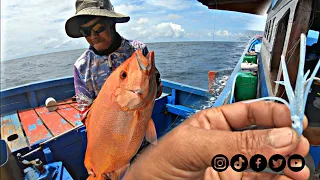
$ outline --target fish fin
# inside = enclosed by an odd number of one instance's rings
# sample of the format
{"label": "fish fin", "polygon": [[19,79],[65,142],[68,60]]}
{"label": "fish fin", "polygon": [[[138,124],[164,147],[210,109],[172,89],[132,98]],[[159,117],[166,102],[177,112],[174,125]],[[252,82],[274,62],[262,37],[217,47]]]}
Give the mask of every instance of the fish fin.
{"label": "fish fin", "polygon": [[93,171],[88,171],[88,175],[89,175],[87,178],[87,180],[91,180],[95,178],[96,176]]}
{"label": "fish fin", "polygon": [[102,179],[107,180],[109,179],[114,180],[121,180],[123,178],[127,171],[130,165],[130,163],[110,173],[103,173],[102,175]]}
{"label": "fish fin", "polygon": [[136,128],[140,115],[139,111],[135,111],[133,115],[133,116],[129,129],[128,134],[129,136],[128,141],[129,139],[128,143],[128,147],[129,145],[129,144],[133,136],[134,132],[136,129]]}
{"label": "fish fin", "polygon": [[152,119],[150,119],[148,123],[147,129],[146,132],[146,140],[154,145],[158,144],[157,143],[157,136],[156,132],[155,125]]}

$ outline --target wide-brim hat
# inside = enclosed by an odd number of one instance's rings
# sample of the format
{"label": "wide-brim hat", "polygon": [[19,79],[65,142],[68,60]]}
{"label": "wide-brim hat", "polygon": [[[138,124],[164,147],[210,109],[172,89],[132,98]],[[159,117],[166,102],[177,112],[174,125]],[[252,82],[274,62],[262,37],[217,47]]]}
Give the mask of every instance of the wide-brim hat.
{"label": "wide-brim hat", "polygon": [[68,36],[75,38],[83,37],[79,30],[80,26],[76,18],[80,18],[80,17],[85,15],[86,16],[90,15],[95,16],[99,16],[111,18],[117,23],[124,23],[129,21],[131,17],[115,12],[113,6],[110,1],[111,0],[77,0],[76,3],[76,11],[75,15],[68,19],[65,25],[65,29]]}

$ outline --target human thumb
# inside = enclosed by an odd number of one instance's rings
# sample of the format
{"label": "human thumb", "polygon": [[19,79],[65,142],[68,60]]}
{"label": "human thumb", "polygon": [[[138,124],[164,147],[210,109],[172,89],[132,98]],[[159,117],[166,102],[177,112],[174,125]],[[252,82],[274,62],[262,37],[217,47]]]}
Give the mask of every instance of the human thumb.
{"label": "human thumb", "polygon": [[[195,156],[201,156],[202,162],[206,162],[207,167],[211,165],[211,161],[214,156],[221,154],[225,156],[230,160],[235,155],[240,154],[244,156],[249,160],[253,156],[257,154],[261,154],[267,159],[268,159],[275,154],[279,154],[283,156],[288,156],[292,154],[296,148],[298,143],[298,137],[296,133],[291,128],[286,127],[282,128],[278,128],[259,130],[250,130],[238,132],[225,131],[209,130],[204,131],[195,129],[196,136],[202,137],[202,140],[198,144],[197,148],[202,149],[197,152],[202,153]],[[205,165],[204,166],[201,168],[205,168]]]}
{"label": "human thumb", "polygon": [[271,156],[275,154],[279,154],[285,156],[292,154],[296,147],[298,143],[298,137],[294,130],[288,127],[282,128],[277,128],[261,130],[252,130],[240,132],[233,133],[232,138],[236,141],[237,147],[234,153],[241,153],[248,158],[250,158],[256,154],[260,154],[264,155],[268,160]]}
{"label": "human thumb", "polygon": [[[269,159],[272,155],[277,154],[285,156],[292,154],[297,146],[298,138],[296,133],[290,128],[278,128],[259,130],[250,130],[238,132],[204,129],[191,126],[185,126],[181,125],[181,126],[170,132],[163,138],[159,142],[155,147],[149,147],[133,164],[127,176],[128,179],[134,176],[147,178],[160,176],[165,178],[161,179],[171,179],[165,176],[166,175],[170,177],[187,177],[190,179],[196,179],[202,176],[208,167],[212,166],[213,157],[219,154],[226,156],[230,161],[234,155],[241,154],[249,159],[256,154],[260,154]],[[138,171],[138,169],[144,169],[144,171]]]}

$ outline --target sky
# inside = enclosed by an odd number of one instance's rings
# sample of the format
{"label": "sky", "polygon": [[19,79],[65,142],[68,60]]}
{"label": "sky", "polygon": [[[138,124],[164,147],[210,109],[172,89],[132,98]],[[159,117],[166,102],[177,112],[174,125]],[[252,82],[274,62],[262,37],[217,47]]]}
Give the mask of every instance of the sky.
{"label": "sky", "polygon": [[[240,37],[244,36],[243,30],[250,30],[263,31],[267,15],[262,16],[228,11],[211,10],[196,0],[111,0],[114,7],[115,11],[130,16],[130,21],[126,23],[117,24],[117,31],[124,37],[128,39],[136,39],[145,43],[179,41],[212,41],[213,39],[219,41],[235,41]],[[75,12],[75,0],[1,0],[1,61],[40,54],[76,49],[87,48],[88,44],[84,38],[71,38],[66,35],[65,30],[65,23]]]}

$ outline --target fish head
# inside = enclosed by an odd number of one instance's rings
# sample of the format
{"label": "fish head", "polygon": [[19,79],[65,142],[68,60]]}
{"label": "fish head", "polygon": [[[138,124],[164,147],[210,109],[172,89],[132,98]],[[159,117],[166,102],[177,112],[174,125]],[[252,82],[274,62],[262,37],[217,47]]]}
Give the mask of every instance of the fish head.
{"label": "fish head", "polygon": [[114,73],[118,79],[118,87],[115,93],[115,99],[122,109],[129,110],[134,110],[139,109],[143,107],[151,101],[155,99],[156,87],[155,72],[154,51],[151,52],[146,56],[143,55],[140,49],[139,49],[133,53],[131,57],[122,64],[124,66],[119,66]]}

